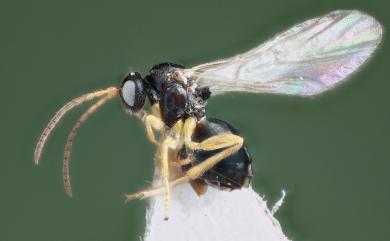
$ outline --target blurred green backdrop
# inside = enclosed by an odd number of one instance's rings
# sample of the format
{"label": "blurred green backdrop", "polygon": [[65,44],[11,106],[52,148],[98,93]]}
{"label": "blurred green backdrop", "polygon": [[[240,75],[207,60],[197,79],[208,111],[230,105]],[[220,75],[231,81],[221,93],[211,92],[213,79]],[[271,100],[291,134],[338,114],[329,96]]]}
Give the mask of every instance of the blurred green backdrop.
{"label": "blurred green backdrop", "polygon": [[[5,241],[24,240],[138,240],[143,233],[145,200],[123,204],[123,194],[147,187],[152,179],[154,147],[147,141],[144,129],[140,122],[124,113],[118,100],[112,101],[91,118],[82,128],[75,142],[72,158],[71,173],[75,198],[67,198],[62,187],[61,162],[67,134],[85,107],[79,108],[68,115],[51,137],[43,155],[41,167],[34,166],[32,160],[34,145],[41,131],[58,108],[70,99],[92,90],[118,84],[127,71],[136,70],[145,74],[152,65],[166,61],[174,62],[190,66],[245,51],[295,23],[338,9],[360,9],[376,17],[385,27],[390,28],[389,2],[384,0],[368,1],[363,0],[235,1],[119,1],[20,1],[2,0],[0,4],[0,72],[1,90],[0,239]],[[390,240],[390,179],[388,172],[390,165],[389,127],[390,119],[389,43],[386,34],[383,44],[370,63],[348,83],[316,99],[307,99],[277,96],[246,95],[217,97],[209,102],[209,116],[217,117],[232,123],[245,137],[254,160],[254,187],[272,203],[279,197],[282,187],[288,191],[286,202],[278,214],[284,231],[293,240],[339,241]]]}

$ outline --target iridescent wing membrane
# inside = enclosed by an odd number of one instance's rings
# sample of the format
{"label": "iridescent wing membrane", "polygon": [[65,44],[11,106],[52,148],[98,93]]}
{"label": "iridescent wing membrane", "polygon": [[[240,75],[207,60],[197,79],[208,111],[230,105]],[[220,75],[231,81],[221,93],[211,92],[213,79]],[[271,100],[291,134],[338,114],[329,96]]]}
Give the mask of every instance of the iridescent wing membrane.
{"label": "iridescent wing membrane", "polygon": [[383,31],[381,24],[372,17],[362,12],[354,10],[339,10],[320,17],[311,19],[296,25],[259,46],[247,52],[230,58],[196,66],[190,69],[185,69],[183,73],[187,78],[191,79],[200,87],[209,86],[212,95],[216,95],[231,92],[270,93],[292,95],[309,96],[321,93],[346,80],[349,75],[355,71],[370,57],[381,41]]}

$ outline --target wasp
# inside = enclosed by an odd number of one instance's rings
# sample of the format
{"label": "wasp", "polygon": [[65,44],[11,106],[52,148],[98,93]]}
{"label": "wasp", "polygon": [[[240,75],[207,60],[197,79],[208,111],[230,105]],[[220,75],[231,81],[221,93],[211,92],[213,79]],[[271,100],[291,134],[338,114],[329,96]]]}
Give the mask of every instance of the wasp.
{"label": "wasp", "polygon": [[[372,17],[360,11],[352,10],[338,10],[293,26],[264,43],[244,53],[228,58],[188,68],[178,64],[164,63],[154,66],[144,78],[137,72],[130,72],[124,79],[120,87],[111,87],[85,94],[67,103],[54,115],[38,140],[33,160],[38,164],[44,144],[52,131],[66,113],[75,107],[92,100],[97,99],[80,117],[69,134],[66,144],[63,162],[63,176],[66,193],[72,196],[69,172],[69,163],[73,140],[83,122],[101,106],[114,97],[119,96],[126,111],[137,117],[144,123],[148,139],[157,146],[156,166],[161,179],[161,185],[150,189],[126,196],[126,200],[141,199],[164,193],[164,217],[168,219],[170,192],[174,186],[189,182],[198,195],[204,194],[209,186],[228,191],[248,187],[252,176],[252,159],[246,148],[244,138],[229,124],[222,120],[208,117],[206,113],[207,100],[213,96],[235,92],[243,92],[309,96],[318,95],[342,83],[368,59],[380,43],[383,33],[382,26]],[[147,109],[147,100],[151,108]]]}

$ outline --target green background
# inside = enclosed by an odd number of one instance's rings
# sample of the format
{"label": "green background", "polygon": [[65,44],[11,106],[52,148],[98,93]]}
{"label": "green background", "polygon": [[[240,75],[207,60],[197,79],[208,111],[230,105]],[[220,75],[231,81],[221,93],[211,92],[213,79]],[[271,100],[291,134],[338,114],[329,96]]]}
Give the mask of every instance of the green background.
{"label": "green background", "polygon": [[[83,93],[113,85],[117,86],[126,72],[136,70],[145,74],[153,64],[169,61],[191,66],[242,52],[264,41],[295,23],[338,9],[360,9],[376,17],[386,28],[390,28],[389,1],[346,0],[328,1],[320,0],[280,1],[157,1],[8,1],[0,0],[0,79],[1,83],[0,170],[0,240],[57,240],[138,240],[143,233],[145,200],[123,204],[123,194],[148,187],[152,178],[154,147],[147,140],[143,126],[138,120],[124,113],[118,99],[107,104],[84,125],[76,138],[72,155],[71,174],[74,190],[74,199],[67,198],[62,187],[61,160],[67,135],[76,120],[85,108],[79,108],[67,116],[50,138],[39,167],[33,166],[32,157],[36,140],[49,119],[62,104]],[[243,95],[216,97],[209,102],[208,115],[228,121],[243,134],[254,160],[254,187],[272,203],[279,197],[282,187],[288,191],[287,201],[277,215],[286,234],[294,240],[337,241],[390,240],[390,178],[388,173],[390,165],[389,127],[390,119],[389,43],[386,34],[383,44],[370,63],[349,82],[333,91],[314,99],[265,95]]]}

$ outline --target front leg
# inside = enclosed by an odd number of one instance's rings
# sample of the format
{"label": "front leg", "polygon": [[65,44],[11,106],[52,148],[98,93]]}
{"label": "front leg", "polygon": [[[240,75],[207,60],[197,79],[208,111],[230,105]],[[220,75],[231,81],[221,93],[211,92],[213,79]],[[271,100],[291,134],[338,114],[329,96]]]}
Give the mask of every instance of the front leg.
{"label": "front leg", "polygon": [[[160,151],[158,155],[158,167],[160,168],[160,172],[162,177],[163,184],[159,187],[129,195],[125,195],[126,202],[132,200],[137,199],[141,199],[156,195],[160,193],[164,193],[164,212],[165,220],[168,220],[168,216],[170,196],[170,187],[173,184],[169,182],[169,150],[174,149],[177,147],[178,142],[174,139],[168,136],[162,142],[160,147]],[[178,184],[175,180],[173,186]],[[181,183],[184,180],[180,180]]]}
{"label": "front leg", "polygon": [[143,122],[144,120],[145,127],[147,132],[147,136],[149,140],[153,143],[157,145],[159,145],[159,143],[155,136],[154,131],[155,130],[159,132],[160,133],[160,135],[163,130],[165,125],[163,121],[158,117],[152,114],[150,114],[145,116]]}
{"label": "front leg", "polygon": [[160,158],[161,164],[160,166],[161,170],[160,172],[162,176],[163,180],[164,203],[164,214],[165,220],[168,220],[169,205],[170,199],[169,175],[169,152],[171,149],[175,149],[177,145],[177,141],[169,136],[167,136],[162,142]]}

